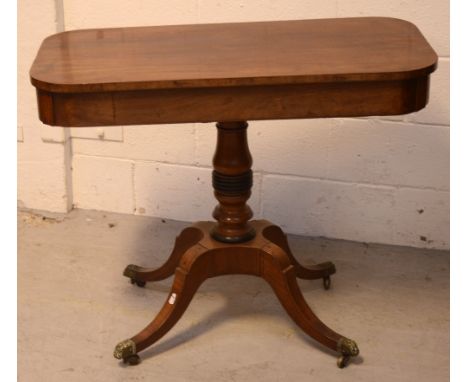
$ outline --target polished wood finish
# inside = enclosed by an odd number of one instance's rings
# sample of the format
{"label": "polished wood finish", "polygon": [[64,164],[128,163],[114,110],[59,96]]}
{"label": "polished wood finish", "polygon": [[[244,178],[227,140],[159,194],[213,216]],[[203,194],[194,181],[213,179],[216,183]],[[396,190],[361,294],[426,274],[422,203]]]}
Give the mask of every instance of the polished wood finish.
{"label": "polished wood finish", "polygon": [[46,124],[64,126],[91,126],[300,118],[344,117],[402,114],[419,110],[427,103],[429,74],[436,68],[437,56],[416,27],[409,22],[391,18],[354,18],[197,25],[100,29],[64,32],[47,38],[43,43],[30,71],[31,81],[38,90],[40,119]]}
{"label": "polished wood finish", "polygon": [[60,94],[38,91],[39,101],[44,107],[39,110],[41,121],[49,125],[84,127],[89,126],[101,126],[146,124],[225,121],[339,117],[354,117],[374,115],[386,115],[405,114],[422,109],[427,103],[429,80],[428,76],[404,81],[349,82],[295,85],[212,88],[197,88],[106,93],[84,93]]}
{"label": "polished wood finish", "polygon": [[252,158],[248,148],[247,135],[247,122],[225,122],[217,124],[217,143],[213,161],[213,180],[214,194],[219,203],[213,211],[213,216],[218,222],[212,232],[212,236],[220,241],[231,243],[237,243],[249,240],[255,236],[255,232],[248,222],[253,216],[252,210],[246,203],[251,194],[251,189],[253,181],[252,169]]}
{"label": "polished wood finish", "polygon": [[[309,308],[296,282],[298,271],[309,279],[325,278],[335,271],[332,263],[319,264],[310,270],[300,266],[292,256],[287,243],[287,238],[280,228],[264,220],[250,222],[257,233],[253,240],[235,245],[214,240],[211,233],[215,227],[215,222],[198,222],[190,230],[198,230],[200,239],[196,242],[191,241],[182,255],[176,268],[170,268],[175,274],[172,288],[160,312],[148,326],[130,339],[135,345],[132,353],[120,358],[127,358],[147,348],[169,331],[177,322],[185,311],[199,286],[208,278],[230,274],[242,274],[260,276],[268,282],[283,306],[294,322],[310,336],[330,349],[346,354],[347,349],[339,348],[338,344],[346,338],[327,327]],[[125,275],[136,281],[154,281],[159,279],[154,271],[135,270],[136,266],[127,267]],[[357,355],[357,349],[353,355]]]}
{"label": "polished wood finish", "polygon": [[189,248],[193,246],[201,239],[203,235],[199,230],[192,227],[188,227],[182,231],[176,239],[173,251],[165,263],[158,268],[146,268],[131,264],[124,269],[124,275],[132,279],[140,286],[144,286],[147,281],[160,281],[172,276],[182,256]]}
{"label": "polished wood finish", "polygon": [[118,344],[113,356],[131,364],[139,363],[138,353],[154,343],[172,328],[183,314],[199,286],[208,278],[226,274],[245,274],[260,276],[269,283],[288,314],[308,335],[341,355],[337,366],[343,367],[360,352],[355,342],[328,328],[310,309],[300,291],[295,278],[323,279],[325,289],[330,288],[330,276],[335,273],[335,266],[330,262],[304,267],[294,257],[280,228],[266,221],[250,221],[252,212],[247,203],[252,187],[252,161],[247,142],[247,120],[341,117],[402,114],[420,110],[428,102],[429,76],[436,68],[437,56],[417,28],[409,22],[392,18],[371,17],[334,19],[126,28],[98,29],[66,32],[51,36],[44,41],[30,71],[31,82],[37,89],[39,117],[45,124],[76,127],[217,121],[218,138],[213,163],[213,180],[214,194],[219,203],[212,214],[217,222],[201,222],[182,231],[168,260],[159,268],[145,268],[130,264],[123,273],[141,288],[149,281],[157,281],[175,275],[171,292],[160,312],[148,326],[135,336]]}
{"label": "polished wood finish", "polygon": [[407,21],[392,18],[368,17],[309,20],[212,24],[79,30],[59,33],[44,40],[30,73],[34,85],[43,90],[60,93],[104,92],[195,87],[221,87],[255,85],[281,85],[295,83],[319,83],[326,82],[403,80],[427,75],[432,72],[438,57],[416,27]]}
{"label": "polished wood finish", "polygon": [[159,268],[145,268],[132,264],[128,265],[123,274],[140,287],[144,287],[147,281],[158,281],[175,274],[172,289],[167,300],[159,313],[150,324],[135,336],[118,344],[114,353],[115,357],[131,364],[139,363],[138,353],[150,346],[168,332],[182,316],[199,286],[208,278],[228,274],[246,274],[260,276],[269,283],[288,314],[305,332],[325,346],[340,353],[339,366],[344,367],[352,356],[356,356],[359,351],[356,343],[328,328],[311,310],[304,299],[296,282],[296,278],[311,279],[323,279],[325,290],[330,288],[330,277],[336,271],[333,263],[327,262],[307,267],[302,266],[295,258],[290,250],[286,236],[280,228],[266,221],[249,221],[253,214],[246,203],[251,193],[252,181],[252,158],[248,147],[247,132],[248,123],[242,121],[235,122],[221,122],[217,124],[217,141],[213,162],[213,180],[214,194],[219,203],[212,214],[217,223],[207,222],[200,222],[183,230],[177,238],[173,251],[166,262]]}

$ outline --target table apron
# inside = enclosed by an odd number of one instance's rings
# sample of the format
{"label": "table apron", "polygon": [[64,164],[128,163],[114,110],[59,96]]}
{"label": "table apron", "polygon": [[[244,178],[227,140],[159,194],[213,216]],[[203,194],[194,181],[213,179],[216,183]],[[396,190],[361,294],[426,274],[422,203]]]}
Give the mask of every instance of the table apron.
{"label": "table apron", "polygon": [[351,82],[282,85],[276,86],[251,86],[208,88],[190,88],[84,93],[53,93],[37,89],[40,121],[50,125],[78,127],[147,124],[229,121],[343,117],[353,117],[377,115],[394,115],[410,113],[421,109],[428,103],[429,75],[405,80]]}

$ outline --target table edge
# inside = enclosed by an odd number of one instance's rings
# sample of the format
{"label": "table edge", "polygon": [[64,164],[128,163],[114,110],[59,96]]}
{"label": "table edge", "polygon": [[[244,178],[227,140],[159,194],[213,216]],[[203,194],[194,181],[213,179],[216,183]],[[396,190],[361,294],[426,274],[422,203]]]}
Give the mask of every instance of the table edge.
{"label": "table edge", "polygon": [[374,73],[358,73],[322,75],[315,75],[272,77],[268,76],[262,77],[239,77],[216,79],[197,79],[157,81],[151,82],[146,81],[142,82],[73,84],[45,82],[31,76],[30,77],[31,84],[38,89],[54,93],[83,93],[125,91],[170,89],[193,88],[209,88],[232,87],[257,86],[280,86],[290,84],[311,84],[347,82],[399,81],[422,77],[429,75],[436,70],[438,63],[437,57],[431,65],[406,71]]}

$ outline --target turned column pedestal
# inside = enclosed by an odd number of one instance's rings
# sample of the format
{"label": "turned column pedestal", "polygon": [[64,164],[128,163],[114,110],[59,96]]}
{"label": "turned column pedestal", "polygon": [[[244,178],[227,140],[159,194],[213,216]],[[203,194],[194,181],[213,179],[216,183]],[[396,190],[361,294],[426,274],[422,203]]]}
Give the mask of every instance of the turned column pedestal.
{"label": "turned column pedestal", "polygon": [[214,210],[213,215],[217,222],[200,222],[183,230],[176,240],[174,249],[168,260],[160,268],[150,269],[132,265],[127,266],[124,273],[132,282],[142,287],[149,281],[158,281],[175,274],[172,290],[160,312],[150,324],[138,334],[118,344],[113,356],[130,364],[136,364],[140,361],[137,353],[151,345],[165,334],[181,317],[197,289],[205,279],[227,274],[246,274],[259,276],[268,282],[290,317],[309,335],[327,347],[339,353],[338,366],[343,368],[353,356],[358,355],[359,351],[355,342],[333,331],[320,321],[307,304],[296,282],[297,277],[307,279],[323,279],[325,290],[330,287],[330,275],[336,272],[334,265],[328,262],[305,268],[296,261],[289,248],[286,236],[279,227],[265,220],[249,221],[253,214],[246,202],[250,196],[252,184],[252,159],[248,147],[246,122],[225,122],[217,124],[217,142],[213,163],[213,180],[214,194],[219,203]]}
{"label": "turned column pedestal", "polygon": [[251,188],[253,183],[252,164],[252,158],[248,147],[246,122],[228,122],[224,123],[217,123],[217,143],[213,161],[213,167],[212,180],[215,198],[220,202],[213,212],[213,216],[218,222],[211,232],[212,237],[219,241],[227,243],[240,243],[252,239],[255,235],[255,230],[249,222],[253,215],[252,211],[246,203],[251,194]]}

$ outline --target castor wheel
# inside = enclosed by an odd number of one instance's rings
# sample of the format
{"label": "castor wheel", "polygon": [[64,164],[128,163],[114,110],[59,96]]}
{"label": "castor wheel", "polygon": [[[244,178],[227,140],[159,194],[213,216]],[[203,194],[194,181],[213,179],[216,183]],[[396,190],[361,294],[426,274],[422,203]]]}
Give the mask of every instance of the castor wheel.
{"label": "castor wheel", "polygon": [[330,289],[331,281],[331,280],[330,276],[325,276],[323,279],[323,286],[325,290],[326,290]]}
{"label": "castor wheel", "polygon": [[137,365],[141,362],[140,358],[137,354],[133,354],[123,359],[124,363],[126,363],[132,366]]}
{"label": "castor wheel", "polygon": [[352,356],[346,355],[342,355],[338,358],[337,362],[337,366],[340,368],[343,368],[347,366],[351,357]]}
{"label": "castor wheel", "polygon": [[351,358],[351,357],[355,357],[359,355],[359,349],[355,341],[351,340],[347,338],[343,337],[338,341],[337,346],[337,351],[341,353],[341,354],[337,361],[337,365],[339,368],[343,368],[347,366]]}
{"label": "castor wheel", "polygon": [[116,359],[123,360],[124,363],[131,365],[136,365],[140,362],[140,358],[136,351],[136,343],[131,339],[127,339],[117,344],[113,354]]}
{"label": "castor wheel", "polygon": [[145,287],[146,283],[145,281],[135,280],[136,279],[131,279],[131,284],[136,284],[137,286],[142,288]]}

